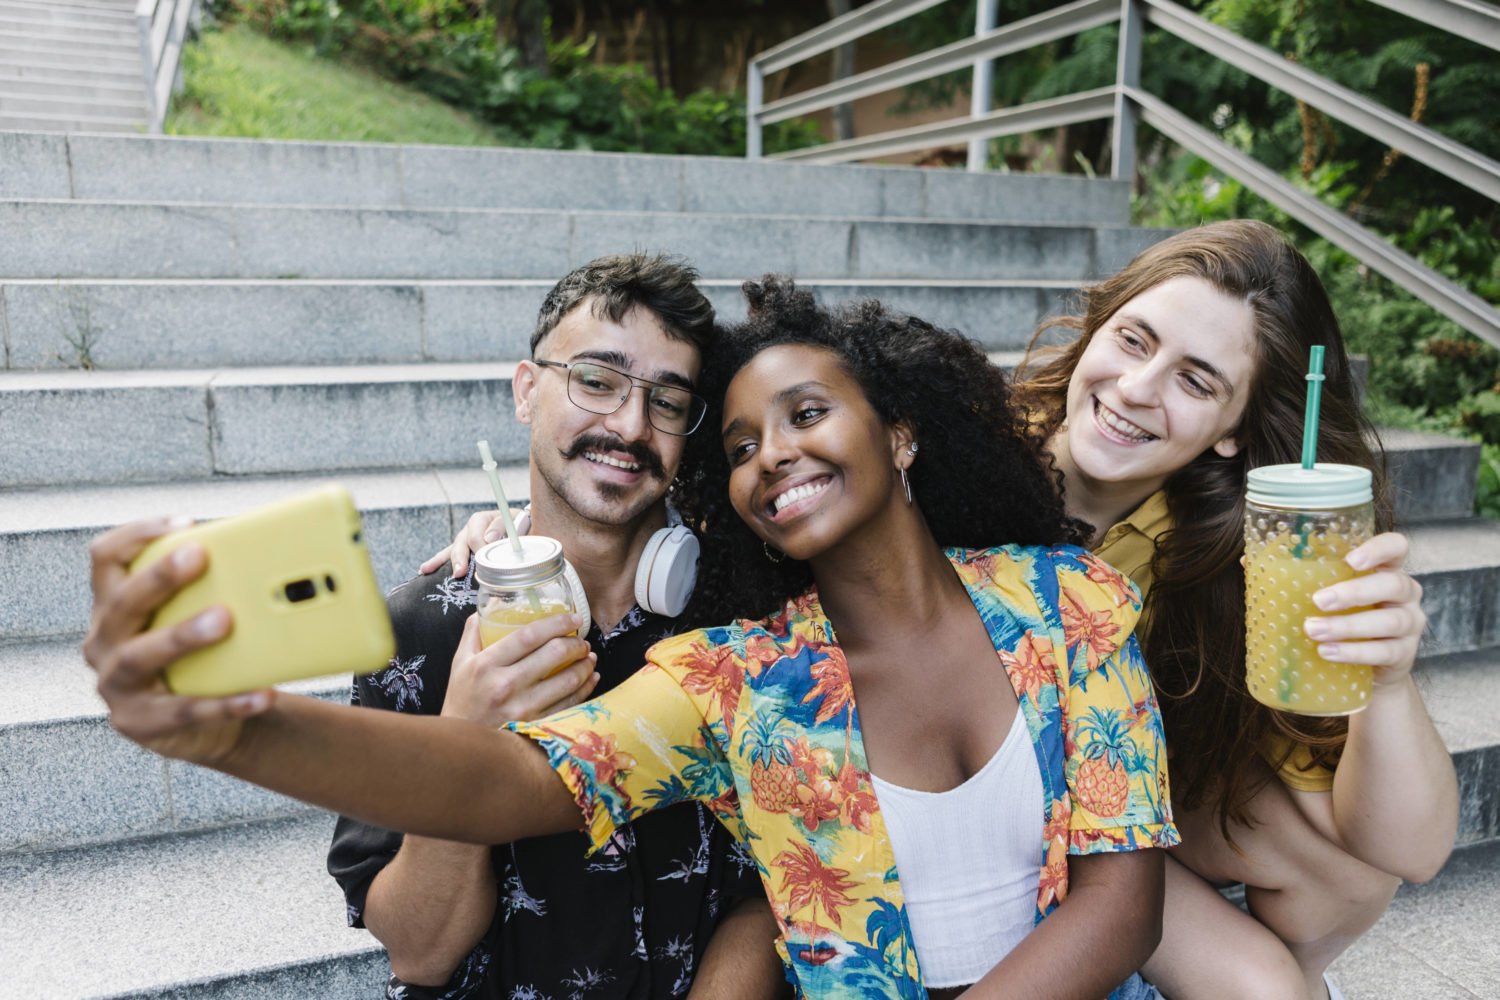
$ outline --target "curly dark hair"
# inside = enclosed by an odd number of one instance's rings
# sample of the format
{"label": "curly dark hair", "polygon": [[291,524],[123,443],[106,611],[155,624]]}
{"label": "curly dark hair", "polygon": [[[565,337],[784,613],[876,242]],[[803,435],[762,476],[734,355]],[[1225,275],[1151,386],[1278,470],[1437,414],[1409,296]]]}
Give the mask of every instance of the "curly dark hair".
{"label": "curly dark hair", "polygon": [[529,346],[534,357],[539,343],[574,309],[588,301],[595,317],[617,322],[637,306],[655,313],[667,335],[705,349],[716,332],[714,309],[697,285],[699,274],[683,257],[637,252],[600,257],[568,273],[550,290],[541,306]]}
{"label": "curly dark hair", "polygon": [[938,545],[975,548],[1004,544],[1082,543],[1087,526],[1066,516],[1054,475],[1044,468],[1040,453],[1011,404],[1009,382],[976,342],[867,299],[824,309],[788,278],[770,275],[742,287],[749,304],[749,319],[723,333],[706,360],[703,393],[710,405],[703,429],[690,439],[683,466],[692,471],[673,488],[673,502],[686,521],[700,532],[703,553],[696,590],[685,617],[697,626],[771,615],[813,583],[808,563],[789,558],[777,563],[768,558],[762,542],[735,513],[726,494],[730,468],[719,437],[725,393],[733,376],[761,351],[781,345],[808,345],[833,352],[884,422],[905,421],[920,443],[920,457],[908,473],[914,497]]}

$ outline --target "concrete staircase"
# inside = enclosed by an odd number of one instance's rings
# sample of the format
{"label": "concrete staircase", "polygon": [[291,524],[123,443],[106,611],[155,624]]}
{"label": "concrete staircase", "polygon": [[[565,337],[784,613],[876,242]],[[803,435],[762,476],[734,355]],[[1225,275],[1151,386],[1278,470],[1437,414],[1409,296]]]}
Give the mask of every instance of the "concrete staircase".
{"label": "concrete staircase", "polygon": [[135,0],[0,0],[0,130],[29,129],[49,131],[142,132],[148,123],[139,34],[134,15]]}
{"label": "concrete staircase", "polygon": [[[512,497],[525,495],[524,438],[511,421],[508,375],[524,348],[542,293],[562,272],[599,254],[638,247],[681,252],[696,261],[725,316],[742,316],[738,282],[768,270],[788,271],[827,300],[869,294],[976,337],[1001,358],[1020,348],[1037,320],[1080,282],[1107,273],[1161,233],[1128,227],[1128,193],[1115,182],[885,168],[754,165],[734,160],[0,132],[0,567],[0,888],[0,964],[17,996],[349,997],[377,995],[384,955],[366,933],[345,930],[339,893],[321,869],[330,819],[286,800],[137,750],[110,730],[76,648],[88,611],[85,541],[102,528],[150,512],[222,516],[334,475],[356,494],[382,582],[399,582],[489,496],[471,453],[479,436],[497,446]],[[1426,434],[1388,437],[1434,618],[1424,681],[1465,780],[1464,842],[1492,844],[1500,833],[1500,669],[1500,526],[1470,519],[1478,449]],[[1483,995],[1479,980],[1426,968],[1421,956],[1381,943],[1376,957],[1407,982],[1443,985],[1411,996]],[[1380,929],[1399,938],[1420,914],[1437,920],[1473,877],[1413,892]],[[333,678],[297,686],[322,698],[343,698],[347,682]],[[1349,997],[1391,995],[1350,975]]]}

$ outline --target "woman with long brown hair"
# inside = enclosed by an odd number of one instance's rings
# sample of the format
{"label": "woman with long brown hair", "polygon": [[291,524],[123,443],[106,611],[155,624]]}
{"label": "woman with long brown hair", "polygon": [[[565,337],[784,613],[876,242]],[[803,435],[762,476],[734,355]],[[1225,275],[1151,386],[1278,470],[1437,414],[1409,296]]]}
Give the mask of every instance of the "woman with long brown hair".
{"label": "woman with long brown hair", "polygon": [[[1401,569],[1408,543],[1392,527],[1388,489],[1374,431],[1363,416],[1339,326],[1317,275],[1279,231],[1258,222],[1234,221],[1192,229],[1145,250],[1118,274],[1083,293],[1083,313],[1044,324],[1077,333],[1064,347],[1034,348],[1018,375],[1017,392],[1064,481],[1066,510],[1092,527],[1091,551],[1132,578],[1146,596],[1140,638],[1164,710],[1174,782],[1173,803],[1184,840],[1169,859],[1163,941],[1144,973],[1173,999],[1338,996],[1324,976],[1329,963],[1382,915],[1400,881],[1432,878],[1452,850],[1457,822],[1457,787],[1451,762],[1410,677],[1425,619],[1418,585]],[[1247,470],[1299,460],[1307,362],[1312,344],[1327,349],[1318,460],[1373,469],[1379,534],[1347,558],[1363,576],[1319,591],[1314,600],[1324,612],[1367,610],[1306,620],[1304,628],[1326,660],[1372,665],[1375,685],[1368,709],[1349,718],[1317,718],[1276,711],[1251,699],[1245,684],[1243,525]],[[1223,899],[1213,887],[1243,881],[1249,916]]]}

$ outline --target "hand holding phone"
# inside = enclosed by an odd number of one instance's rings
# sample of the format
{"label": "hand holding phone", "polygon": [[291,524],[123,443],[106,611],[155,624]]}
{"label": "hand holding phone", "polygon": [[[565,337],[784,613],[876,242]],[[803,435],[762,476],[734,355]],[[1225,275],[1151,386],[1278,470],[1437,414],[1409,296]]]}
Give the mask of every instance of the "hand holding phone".
{"label": "hand holding phone", "polygon": [[221,642],[192,651],[170,663],[163,674],[173,693],[208,697],[235,694],[291,680],[345,672],[366,673],[384,667],[395,651],[390,621],[365,548],[359,515],[348,492],[334,485],[246,513],[168,534],[150,543],[129,564],[134,575],[192,541],[207,555],[208,569],[157,608],[150,624],[153,629],[169,628],[193,619],[211,606],[226,606],[233,617],[233,632]]}

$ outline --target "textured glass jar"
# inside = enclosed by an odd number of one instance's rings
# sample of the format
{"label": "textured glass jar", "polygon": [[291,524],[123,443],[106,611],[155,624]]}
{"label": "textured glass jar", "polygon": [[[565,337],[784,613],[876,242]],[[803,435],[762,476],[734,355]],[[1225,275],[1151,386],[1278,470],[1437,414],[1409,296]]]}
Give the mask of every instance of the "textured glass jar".
{"label": "textured glass jar", "polygon": [[[1373,668],[1366,665],[1336,663],[1324,660],[1302,626],[1308,617],[1331,617],[1312,602],[1312,595],[1321,588],[1359,575],[1344,561],[1347,554],[1374,535],[1370,471],[1352,466],[1321,464],[1308,471],[1297,465],[1272,466],[1250,471],[1244,527],[1246,591],[1246,680],[1251,697],[1273,708],[1314,716],[1348,715],[1368,706]],[[1354,607],[1340,614],[1366,610]]]}
{"label": "textured glass jar", "polygon": [[520,538],[522,551],[518,556],[512,541],[504,540],[486,545],[476,553],[475,581],[479,588],[478,609],[481,645],[486,647],[528,623],[558,614],[572,613],[577,610],[566,574],[562,546],[557,540],[543,536],[527,535]]}

